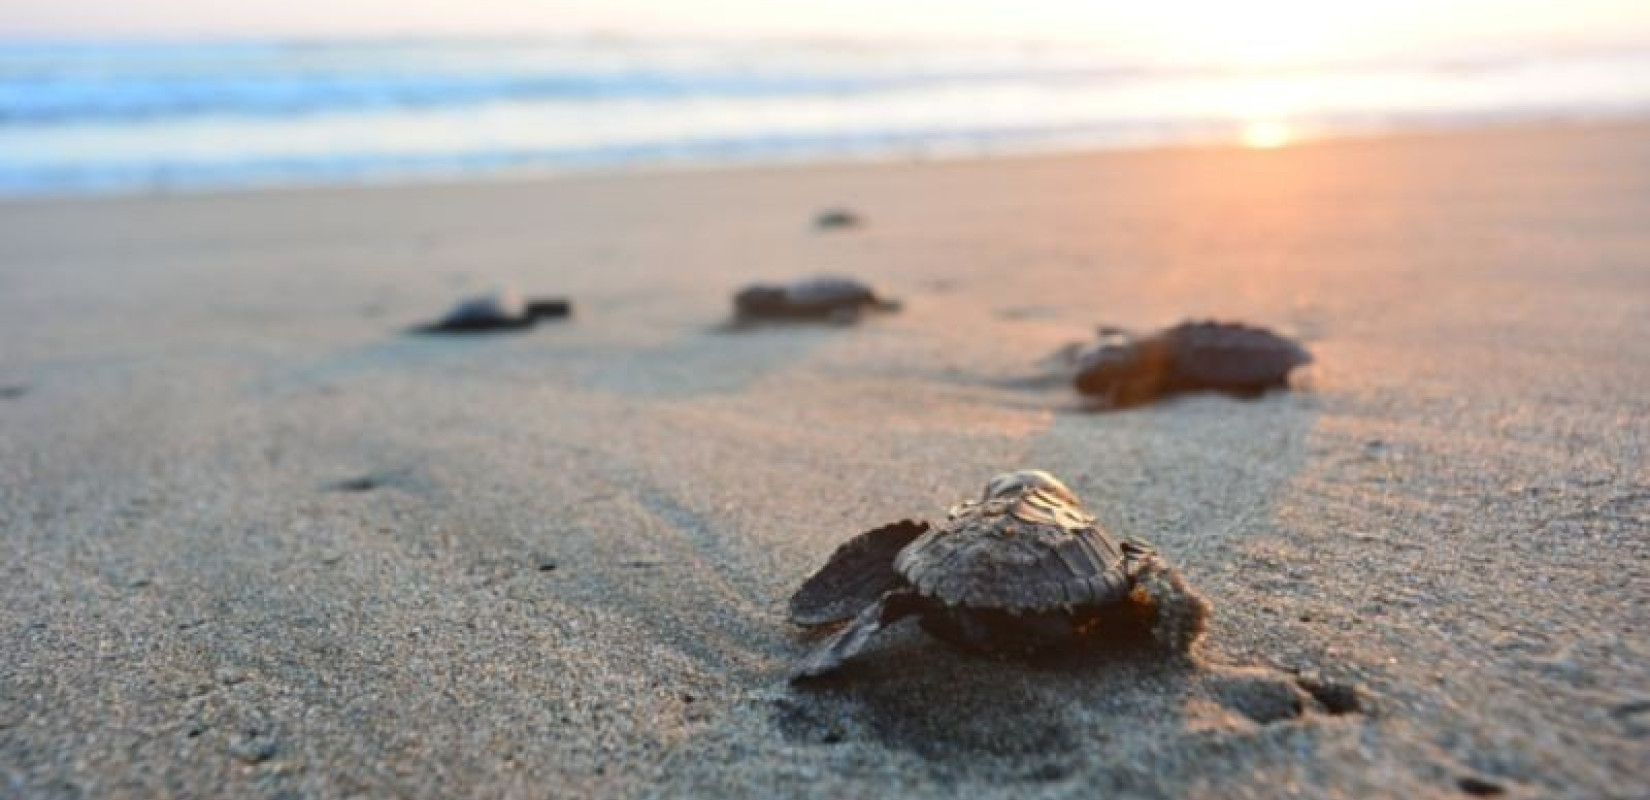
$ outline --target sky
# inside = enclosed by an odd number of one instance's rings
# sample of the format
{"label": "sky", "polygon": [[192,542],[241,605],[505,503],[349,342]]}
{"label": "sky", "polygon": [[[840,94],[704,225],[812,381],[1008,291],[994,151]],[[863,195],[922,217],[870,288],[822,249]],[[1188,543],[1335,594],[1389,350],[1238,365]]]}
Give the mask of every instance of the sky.
{"label": "sky", "polygon": [[1650,0],[1385,0],[1357,3],[1317,0],[1142,0],[1130,3],[1092,0],[427,0],[0,0],[0,37],[65,39],[254,37],[299,38],[423,35],[517,35],[601,32],[655,34],[1055,39],[1091,41],[1118,51],[1170,61],[1181,60],[1278,63],[1347,60],[1415,52],[1471,55],[1491,48],[1650,45]]}

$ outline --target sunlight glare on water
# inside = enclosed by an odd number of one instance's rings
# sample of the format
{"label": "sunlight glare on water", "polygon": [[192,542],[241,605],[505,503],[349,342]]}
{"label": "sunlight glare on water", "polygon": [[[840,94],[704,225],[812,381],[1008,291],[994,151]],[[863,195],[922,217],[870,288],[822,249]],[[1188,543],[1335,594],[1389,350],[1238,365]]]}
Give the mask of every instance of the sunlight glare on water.
{"label": "sunlight glare on water", "polygon": [[1244,146],[1254,149],[1275,149],[1290,143],[1293,137],[1290,127],[1286,122],[1275,120],[1259,120],[1246,123],[1241,138]]}
{"label": "sunlight glare on water", "polygon": [[[1100,46],[1017,43],[550,37],[536,39],[301,42],[0,43],[0,195],[337,182],[525,170],[550,171],[666,164],[963,156],[1038,150],[1219,143],[1269,149],[1319,136],[1535,118],[1592,117],[1650,112],[1650,50],[1580,51],[1557,55],[1514,53],[1472,61],[1426,56],[1390,62],[1228,66],[1169,65],[1135,59]],[[1249,30],[1255,58],[1299,52],[1257,21]]]}

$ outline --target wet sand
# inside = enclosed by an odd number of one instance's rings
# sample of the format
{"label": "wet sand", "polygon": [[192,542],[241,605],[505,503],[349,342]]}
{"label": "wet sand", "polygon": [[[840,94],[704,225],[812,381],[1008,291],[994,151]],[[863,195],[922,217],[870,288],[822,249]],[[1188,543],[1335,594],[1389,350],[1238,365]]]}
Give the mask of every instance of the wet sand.
{"label": "wet sand", "polygon": [[[0,797],[1305,797],[1646,797],[1650,733],[1650,126],[1602,125],[1400,137],[1258,152],[1206,149],[919,165],[837,166],[444,185],[0,204],[0,764]],[[998,471],[1023,466],[1055,471],[1116,533],[1153,540],[1216,606],[1195,666],[1166,667],[1148,650],[1080,652],[1026,661],[967,656],[908,627],[884,637],[838,681],[792,689],[783,676],[809,644],[784,618],[787,594],[850,534],[902,517],[939,514]],[[1019,385],[1040,357],[1102,323],[1153,328],[1191,315],[1249,319],[1301,337],[1319,358],[1295,392],[1246,401],[1200,396],[1112,414],[1077,414],[1071,394]],[[718,332],[737,285],[824,271],[865,276],[905,302],[905,311],[855,327]],[[575,320],[495,339],[402,336],[462,295],[502,284],[575,298]],[[866,216],[861,229],[816,232],[815,212],[840,204]],[[1358,709],[1302,693],[1302,675],[1358,691]]]}

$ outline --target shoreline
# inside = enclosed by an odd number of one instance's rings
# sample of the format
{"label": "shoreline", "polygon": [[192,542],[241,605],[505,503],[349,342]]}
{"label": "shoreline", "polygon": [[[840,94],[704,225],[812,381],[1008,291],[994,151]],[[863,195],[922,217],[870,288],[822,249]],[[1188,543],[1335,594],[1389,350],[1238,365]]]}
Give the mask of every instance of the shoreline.
{"label": "shoreline", "polygon": [[668,160],[583,167],[522,167],[490,171],[392,175],[351,180],[277,181],[242,184],[130,187],[79,190],[0,193],[0,207],[12,205],[251,195],[266,193],[316,193],[353,190],[386,191],[470,187],[494,184],[531,184],[548,182],[661,178],[730,174],[957,165],[1210,151],[1256,151],[1340,146],[1398,140],[1597,131],[1650,128],[1650,108],[1583,115],[1556,113],[1549,116],[1521,113],[1502,119],[1490,114],[1480,118],[1413,123],[1384,123],[1348,127],[1293,139],[1278,148],[1246,146],[1241,140],[1241,123],[1224,124],[1225,133],[1175,140],[1125,144],[1026,145],[991,148],[956,147],[954,152],[906,153],[894,152],[744,160]]}

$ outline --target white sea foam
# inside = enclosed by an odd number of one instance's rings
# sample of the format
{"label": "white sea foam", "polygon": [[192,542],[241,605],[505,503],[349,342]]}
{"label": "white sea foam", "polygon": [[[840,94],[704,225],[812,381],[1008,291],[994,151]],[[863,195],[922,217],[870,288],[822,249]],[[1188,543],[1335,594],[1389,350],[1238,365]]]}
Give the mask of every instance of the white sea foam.
{"label": "white sea foam", "polygon": [[1622,49],[1258,71],[1129,63],[1071,45],[590,39],[494,41],[241,42],[148,44],[0,43],[0,192],[19,194],[348,181],[523,169],[569,169],[681,162],[743,162],[1234,140],[1255,123],[1285,124],[1293,136],[1533,117],[1587,117],[1650,112],[1650,50]]}

